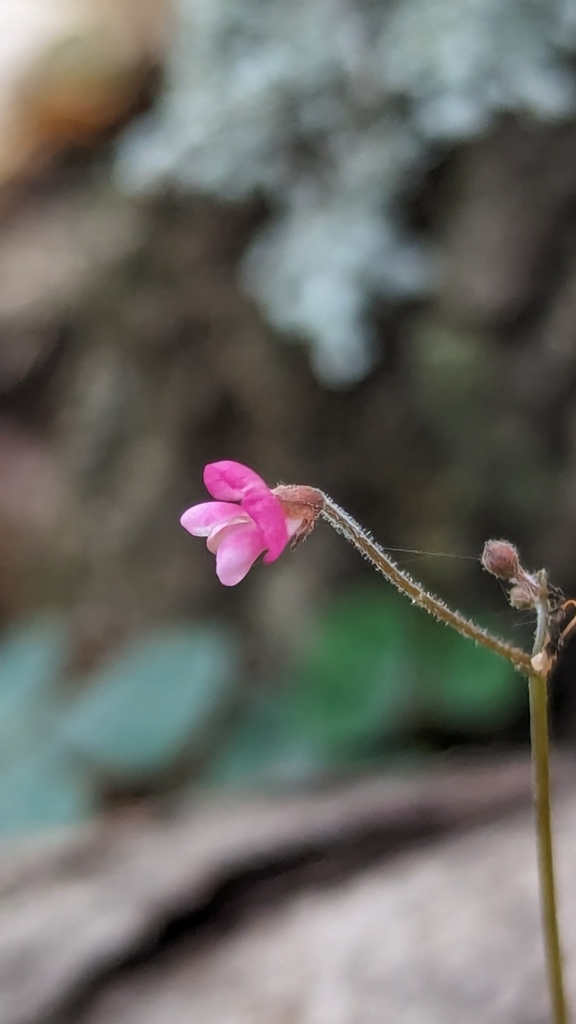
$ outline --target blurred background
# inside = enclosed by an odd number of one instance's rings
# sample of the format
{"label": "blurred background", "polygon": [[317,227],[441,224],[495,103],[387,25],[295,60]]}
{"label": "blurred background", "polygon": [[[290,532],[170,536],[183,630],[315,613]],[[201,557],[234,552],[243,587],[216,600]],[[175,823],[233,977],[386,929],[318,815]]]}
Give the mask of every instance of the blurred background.
{"label": "blurred background", "polygon": [[[570,0],[99,0],[3,0],[0,17],[0,835],[11,836],[68,825],[145,801],[200,792],[292,792],[399,766],[426,765],[454,750],[499,753],[527,743],[524,683],[496,659],[448,634],[398,597],[326,526],[272,567],[258,567],[233,591],[218,585],[211,556],[177,524],[183,509],[205,499],[203,464],[226,457],[251,465],[267,480],[321,486],[398,555],[399,562],[443,597],[519,644],[529,644],[530,623],[510,611],[497,584],[481,573],[478,558],[485,538],[503,536],[518,543],[527,566],[549,568],[554,584],[576,593],[576,2]],[[575,707],[570,680],[558,679],[555,703],[558,738],[573,740]]]}

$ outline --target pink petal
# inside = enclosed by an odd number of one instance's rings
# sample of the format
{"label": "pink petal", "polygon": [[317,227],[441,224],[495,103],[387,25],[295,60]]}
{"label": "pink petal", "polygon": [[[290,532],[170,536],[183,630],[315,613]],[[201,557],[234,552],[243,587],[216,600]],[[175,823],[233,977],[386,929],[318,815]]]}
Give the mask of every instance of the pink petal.
{"label": "pink petal", "polygon": [[249,516],[236,504],[225,502],[207,502],[193,506],[185,511],[180,520],[182,526],[189,532],[195,536],[208,536],[215,527],[229,523],[233,520],[241,522],[249,522]]}
{"label": "pink petal", "polygon": [[220,501],[240,501],[249,488],[255,488],[268,493],[269,489],[261,477],[250,468],[231,460],[223,460],[218,462],[206,465],[204,471],[204,482],[207,489],[212,496]]}
{"label": "pink petal", "polygon": [[267,493],[247,493],[242,500],[242,506],[258,526],[268,551],[264,559],[264,563],[270,563],[277,559],[288,543],[289,538],[284,510],[278,499],[267,489]]}
{"label": "pink petal", "polygon": [[246,576],[254,562],[265,549],[259,529],[253,524],[240,524],[226,529],[220,541],[216,554],[216,572],[221,583],[226,586],[233,586],[240,582]]}
{"label": "pink petal", "polygon": [[237,500],[260,528],[268,552],[264,560],[267,564],[277,559],[286,545],[289,538],[285,518],[285,514],[281,504],[258,474],[249,468],[237,462],[227,460],[207,465],[204,471],[204,481],[207,488],[214,497],[224,501]]}

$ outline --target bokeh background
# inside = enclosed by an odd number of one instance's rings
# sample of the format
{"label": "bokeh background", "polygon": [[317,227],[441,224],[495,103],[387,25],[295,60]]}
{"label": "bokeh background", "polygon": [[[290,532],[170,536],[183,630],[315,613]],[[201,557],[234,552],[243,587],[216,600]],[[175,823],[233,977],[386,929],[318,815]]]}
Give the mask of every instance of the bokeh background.
{"label": "bokeh background", "polygon": [[[203,464],[226,457],[251,465],[267,480],[321,486],[398,555],[399,562],[448,600],[517,643],[529,643],[530,623],[508,610],[499,586],[482,574],[477,556],[490,535],[516,541],[528,566],[547,566],[556,585],[576,592],[576,4],[571,0],[100,0],[3,0],[0,17],[0,834],[13,836],[75,823],[144,801],[217,791],[292,792],[397,766],[427,764],[455,749],[499,753],[527,742],[524,684],[495,658],[456,639],[404,602],[325,526],[271,567],[259,566],[233,591],[217,584],[211,555],[178,526],[180,512],[204,498]],[[567,742],[573,734],[571,680],[557,681],[556,733]]]}

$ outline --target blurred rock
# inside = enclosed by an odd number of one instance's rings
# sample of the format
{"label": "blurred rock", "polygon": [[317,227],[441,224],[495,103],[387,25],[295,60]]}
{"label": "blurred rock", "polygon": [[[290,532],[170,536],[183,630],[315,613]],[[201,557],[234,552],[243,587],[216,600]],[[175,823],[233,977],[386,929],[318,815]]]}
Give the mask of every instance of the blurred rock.
{"label": "blurred rock", "polygon": [[[165,949],[157,960],[145,960],[119,977],[85,1011],[72,1019],[81,1024],[160,1024],[200,1020],[205,1024],[282,1024],[292,1020],[304,1024],[444,1024],[448,1020],[464,1024],[545,1024],[550,1018],[540,927],[534,838],[530,819],[525,816],[406,856],[395,863],[368,870],[335,885],[297,895],[270,909],[258,906],[250,918],[237,921],[204,944],[184,936],[180,949]],[[574,897],[576,806],[573,795],[559,806],[558,850],[561,860],[560,889],[564,903],[562,918],[568,994],[572,1002],[576,997],[576,931],[570,907]]]}
{"label": "blurred rock", "polygon": [[161,58],[168,10],[166,0],[116,0],[4,0],[0,13],[0,186],[25,173],[34,173],[40,163],[66,145],[91,142],[126,118],[137,105],[151,67],[156,66]]}
{"label": "blurred rock", "polygon": [[[460,764],[422,776],[370,780],[342,790],[292,799],[227,802],[205,800],[169,819],[141,810],[93,828],[32,843],[5,845],[0,853],[0,1008],[3,1024],[94,1024],[104,1022],[155,1024],[195,1020],[277,1024],[294,1017],[303,1022],[375,1022],[390,1007],[390,1020],[436,1022],[448,1020],[545,1021],[545,995],[539,934],[533,834],[528,816],[400,857],[400,851],[441,836],[447,830],[500,817],[529,802],[529,765],[524,762]],[[565,800],[561,821],[562,886],[567,895],[573,890],[574,800]],[[574,949],[576,938],[567,920],[567,949]],[[574,771],[568,761],[558,767],[567,778]]]}

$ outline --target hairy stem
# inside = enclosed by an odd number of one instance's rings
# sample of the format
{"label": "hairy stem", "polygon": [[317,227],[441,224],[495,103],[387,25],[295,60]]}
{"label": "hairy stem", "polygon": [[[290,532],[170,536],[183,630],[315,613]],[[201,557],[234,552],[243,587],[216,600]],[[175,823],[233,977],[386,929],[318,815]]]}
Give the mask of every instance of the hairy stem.
{"label": "hairy stem", "polygon": [[400,591],[406,595],[412,602],[425,610],[441,622],[453,628],[459,633],[505,658],[512,663],[514,667],[528,675],[532,672],[530,657],[526,652],[492,635],[456,611],[452,610],[438,598],[428,592],[396,564],[389,556],[357,522],[324,493],[323,500],[322,515],[336,531],[340,533],[355,546],[360,553]]}
{"label": "hairy stem", "polygon": [[532,672],[529,677],[531,740],[532,759],[534,775],[534,794],[543,935],[554,1024],[568,1024],[568,1014],[563,979],[563,967],[558,924],[551,820],[548,720],[547,705],[547,679],[545,674]]}
{"label": "hairy stem", "polygon": [[[359,524],[330,498],[323,493],[321,514],[335,530],[344,536],[382,574],[414,603],[457,632],[505,658],[529,677],[531,746],[534,780],[534,793],[540,891],[545,952],[554,1024],[569,1024],[563,979],[563,968],[557,914],[551,822],[551,814],[546,672],[536,672],[529,654],[490,634],[431,594],[404,572]],[[547,584],[545,574],[540,574],[540,586],[534,585],[534,607],[538,616],[533,656],[544,649],[547,637],[549,609]]]}

